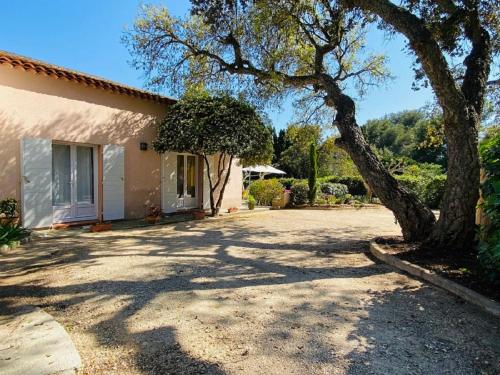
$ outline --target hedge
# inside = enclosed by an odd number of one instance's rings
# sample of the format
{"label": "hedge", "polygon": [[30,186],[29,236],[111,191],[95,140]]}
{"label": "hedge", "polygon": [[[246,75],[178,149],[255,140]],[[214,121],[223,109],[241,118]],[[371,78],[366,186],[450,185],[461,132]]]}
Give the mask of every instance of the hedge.
{"label": "hedge", "polygon": [[395,177],[403,186],[414,192],[421,201],[431,208],[438,209],[440,205],[444,192],[446,179],[446,175],[437,175],[430,178],[426,178],[414,175],[399,175]]}
{"label": "hedge", "polygon": [[282,193],[284,189],[283,185],[276,179],[269,179],[267,180],[261,179],[251,182],[249,189],[250,193],[254,198],[258,205],[262,205],[269,206],[272,204],[272,200],[276,197],[279,197]]}
{"label": "hedge", "polygon": [[320,185],[320,189],[323,194],[329,195],[333,195],[338,198],[342,198],[348,194],[348,189],[347,185],[343,184],[326,182]]}
{"label": "hedge", "polygon": [[290,195],[291,203],[294,205],[303,205],[307,203],[308,203],[309,199],[308,200],[309,188],[308,183],[305,181],[301,181],[294,183],[291,187],[291,191]]}

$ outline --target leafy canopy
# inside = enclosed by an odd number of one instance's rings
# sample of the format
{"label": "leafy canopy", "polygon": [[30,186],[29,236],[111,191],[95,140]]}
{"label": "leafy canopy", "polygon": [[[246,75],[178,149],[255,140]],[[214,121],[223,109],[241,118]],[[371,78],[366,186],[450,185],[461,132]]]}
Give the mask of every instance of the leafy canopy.
{"label": "leafy canopy", "polygon": [[228,96],[213,97],[205,94],[186,96],[171,107],[163,122],[159,124],[157,138],[153,144],[156,151],[161,153],[169,151],[190,153],[205,156],[217,154],[223,154],[236,157],[244,164],[256,164],[269,162],[272,156],[272,140],[271,133],[253,107],[247,103]]}
{"label": "leafy canopy", "polygon": [[309,148],[311,143],[316,144],[318,156],[318,176],[322,177],[330,175],[345,176],[360,175],[348,154],[336,145],[334,136],[325,137],[322,126],[310,124],[303,125],[295,124],[290,124],[284,133],[287,148],[280,153],[280,157],[276,161],[276,166],[286,172],[288,177],[303,178],[307,178],[310,167]]}
{"label": "leafy canopy", "polygon": [[362,96],[370,86],[386,81],[390,76],[385,66],[386,59],[383,55],[371,53],[365,49],[366,17],[361,17],[358,12],[343,11],[337,2],[313,0],[250,1],[234,0],[192,0],[193,8],[190,16],[182,18],[172,16],[164,6],[144,5],[131,31],[124,38],[135,58],[134,62],[136,67],[145,71],[151,87],[167,87],[174,93],[181,94],[188,87],[201,85],[212,91],[221,91],[240,94],[257,102],[273,99],[278,101],[292,92],[304,94],[299,102],[307,108],[320,108],[310,103],[324,104],[325,94],[322,90],[325,74],[342,89],[349,87]]}
{"label": "leafy canopy", "polygon": [[363,134],[370,145],[375,148],[380,159],[384,161],[390,158],[408,158],[420,163],[434,163],[446,167],[447,160],[442,115],[433,113],[427,114],[422,110],[412,110],[399,112],[390,114],[378,119],[368,120],[362,127]]}

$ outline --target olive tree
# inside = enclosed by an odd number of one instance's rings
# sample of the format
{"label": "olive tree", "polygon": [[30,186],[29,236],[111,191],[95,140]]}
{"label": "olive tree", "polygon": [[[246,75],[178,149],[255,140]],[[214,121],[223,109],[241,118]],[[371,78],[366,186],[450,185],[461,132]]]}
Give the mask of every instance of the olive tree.
{"label": "olive tree", "polygon": [[[268,162],[272,156],[272,138],[270,129],[266,126],[254,108],[245,102],[226,96],[188,95],[169,108],[169,112],[164,119],[158,126],[157,137],[153,144],[156,151],[162,153],[170,151],[177,152],[187,152],[203,157],[209,183],[211,212],[214,216],[218,214],[221,206],[226,186],[229,180],[233,163],[238,158],[240,163],[252,164],[264,162]],[[210,163],[211,156],[215,158],[214,163]]]}
{"label": "olive tree", "polygon": [[365,181],[386,206],[391,209],[401,226],[404,237],[409,241],[423,240],[429,235],[435,222],[434,214],[408,190],[401,186],[378,159],[364,138],[356,121],[355,102],[345,89],[353,88],[359,96],[372,86],[381,84],[390,76],[386,68],[384,56],[365,52],[363,48],[367,21],[358,11],[347,11],[337,3],[324,0],[236,1],[215,0],[211,1],[195,0],[191,17],[183,18],[172,17],[163,6],[145,6],[126,38],[134,56],[136,66],[145,70],[152,85],[168,86],[172,89],[198,84],[209,85],[212,89],[243,90],[248,95],[268,99],[281,98],[291,93],[303,94],[312,100],[310,105],[320,103],[332,109],[332,119],[341,134],[336,143],[347,151]]}
{"label": "olive tree", "polygon": [[449,248],[470,250],[475,234],[475,211],[479,194],[479,172],[478,135],[488,84],[499,86],[499,80],[488,81],[493,57],[499,53],[500,7],[498,1],[486,0],[404,0],[397,4],[388,0],[342,0],[343,7],[354,10],[362,10],[368,17],[379,16],[381,26],[392,31],[397,31],[407,38],[408,46],[416,58],[415,70],[417,79],[423,79],[431,85],[443,113],[445,139],[447,144],[448,175],[439,220],[426,244],[433,248]]}

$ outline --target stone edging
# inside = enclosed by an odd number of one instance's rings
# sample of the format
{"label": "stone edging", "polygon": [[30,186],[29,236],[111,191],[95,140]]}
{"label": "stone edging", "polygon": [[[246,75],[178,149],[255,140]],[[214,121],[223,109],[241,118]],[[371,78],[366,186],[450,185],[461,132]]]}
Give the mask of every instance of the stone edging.
{"label": "stone edging", "polygon": [[440,276],[434,272],[387,253],[383,248],[373,241],[370,241],[370,252],[377,258],[392,266],[397,268],[410,274],[418,277],[451,293],[469,302],[478,306],[484,310],[498,318],[500,318],[500,304],[472,290],[452,281]]}
{"label": "stone edging", "polygon": [[69,335],[61,324],[56,321],[52,316],[40,308],[29,305],[25,305],[19,308],[3,311],[0,321],[0,337],[2,337],[0,356],[0,372],[4,375],[34,375],[75,374],[77,370],[82,368],[82,362],[80,356]]}

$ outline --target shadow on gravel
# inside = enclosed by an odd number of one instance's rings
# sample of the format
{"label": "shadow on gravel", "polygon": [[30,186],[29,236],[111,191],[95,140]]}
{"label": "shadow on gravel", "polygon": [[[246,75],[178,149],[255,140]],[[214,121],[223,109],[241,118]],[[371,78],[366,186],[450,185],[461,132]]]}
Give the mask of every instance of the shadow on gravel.
{"label": "shadow on gravel", "polygon": [[[325,261],[324,265],[305,267],[287,263],[287,252],[302,251],[310,258],[339,256],[367,252],[368,241],[359,239],[358,230],[347,227],[338,229],[338,236],[323,233],[321,229],[304,231],[290,241],[274,243],[270,241],[277,233],[263,228],[247,228],[244,222],[224,222],[224,233],[215,225],[180,224],[167,230],[155,229],[127,233],[111,232],[107,235],[39,241],[18,249],[10,256],[0,258],[0,270],[6,279],[26,275],[31,276],[31,282],[5,285],[0,288],[0,299],[6,304],[19,297],[25,297],[39,301],[38,306],[52,310],[64,310],[84,306],[88,301],[97,299],[104,304],[118,296],[127,302],[117,307],[114,315],[90,328],[100,345],[113,347],[134,345],[136,349],[134,356],[136,365],[146,374],[197,374],[201,373],[224,374],[217,365],[192,358],[182,350],[175,337],[175,330],[169,325],[138,333],[128,332],[127,320],[155,299],[160,293],[242,288],[252,286],[288,284],[332,278],[361,278],[391,272],[387,267],[377,264],[354,266],[336,266],[334,262]],[[43,274],[69,266],[82,268],[98,266],[101,260],[111,257],[124,257],[123,261],[132,256],[142,256],[175,259],[175,265],[166,270],[165,264],[151,265],[160,269],[156,274],[164,276],[151,280],[102,279],[88,282],[84,281],[59,287],[48,285]],[[232,255],[228,248],[241,248],[248,252],[255,252],[259,256],[243,257]],[[278,261],[267,256],[268,250],[279,250],[283,257]],[[359,334],[364,336],[366,328],[359,327]],[[198,282],[199,277],[210,281]],[[211,253],[200,251],[210,249]]]}
{"label": "shadow on gravel", "polygon": [[494,318],[461,300],[442,291],[428,286],[418,287],[405,286],[389,292],[371,291],[372,298],[366,309],[367,317],[358,321],[347,339],[363,343],[347,355],[350,362],[347,374],[372,374],[376,375],[395,374],[401,375],[422,374],[443,374],[458,375],[481,374],[500,374],[500,329],[499,322]]}

